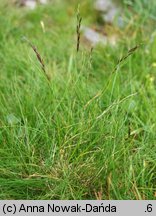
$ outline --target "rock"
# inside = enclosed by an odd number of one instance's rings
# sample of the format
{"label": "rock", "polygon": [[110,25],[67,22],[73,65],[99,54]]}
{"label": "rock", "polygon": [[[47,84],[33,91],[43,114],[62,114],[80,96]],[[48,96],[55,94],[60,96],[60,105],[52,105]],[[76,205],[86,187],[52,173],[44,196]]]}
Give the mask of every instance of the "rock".
{"label": "rock", "polygon": [[35,10],[36,5],[36,1],[32,0],[26,0],[24,3],[25,6],[33,10],[34,8]]}
{"label": "rock", "polygon": [[43,4],[47,4],[47,0],[40,0],[40,3]]}
{"label": "rock", "polygon": [[94,6],[96,10],[103,12],[107,12],[109,10],[114,7],[114,5],[111,0],[98,0],[96,1]]}
{"label": "rock", "polygon": [[[94,8],[98,11],[100,12],[101,17],[102,17],[104,22],[111,23],[113,22],[116,17],[121,11],[121,10],[113,1],[109,0],[96,0],[95,3]],[[117,19],[117,23],[119,27],[122,27],[123,25],[123,20],[121,16],[118,16]]]}
{"label": "rock", "polygon": [[35,10],[35,6],[36,7],[38,2],[42,4],[47,4],[48,1],[46,0],[21,0],[20,5],[25,6],[33,10],[34,8]]}
{"label": "rock", "polygon": [[119,12],[120,11],[116,8],[112,8],[108,10],[107,13],[102,14],[103,20],[108,23],[112,23],[114,20],[114,19]]}
{"label": "rock", "polygon": [[115,35],[108,36],[104,35],[103,34],[102,32],[98,32],[95,30],[91,28],[87,27],[82,27],[83,36],[85,40],[85,41],[90,42],[88,43],[92,45],[90,46],[95,46],[100,43],[101,44],[104,46],[108,44],[112,46],[115,46],[117,43],[118,38],[117,35],[113,34]]}
{"label": "rock", "polygon": [[102,35],[94,30],[90,28],[86,27],[83,27],[83,32],[84,38],[94,46],[99,43],[101,43],[105,45],[107,44],[107,37],[103,35]]}

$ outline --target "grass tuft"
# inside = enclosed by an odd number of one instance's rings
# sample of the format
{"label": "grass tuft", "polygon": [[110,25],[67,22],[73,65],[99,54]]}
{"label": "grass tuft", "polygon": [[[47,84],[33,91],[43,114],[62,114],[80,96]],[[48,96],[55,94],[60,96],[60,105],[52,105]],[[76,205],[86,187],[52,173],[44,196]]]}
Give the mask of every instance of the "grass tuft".
{"label": "grass tuft", "polygon": [[[61,1],[55,0],[45,6],[40,5],[33,11],[23,7],[18,7],[8,1],[0,0],[0,7],[0,130],[0,199],[126,199],[156,199],[156,149],[155,145],[156,135],[156,43],[155,31],[156,27],[155,19],[156,15],[154,9],[155,1],[153,0],[147,5],[145,1],[138,0],[128,6],[124,0],[120,3],[124,8],[123,17],[125,25],[122,29],[115,24],[99,26],[108,30],[108,37],[115,34],[118,38],[118,42],[114,45],[96,45],[93,50],[84,45],[80,31],[82,18],[78,12],[77,21],[77,34],[75,30],[75,9],[78,1]],[[85,26],[97,26],[96,14],[93,15],[92,0],[83,0],[81,6],[81,12]],[[19,41],[22,35],[29,39],[26,44]],[[120,58],[116,74],[112,72]],[[75,35],[77,35],[77,44],[73,43]],[[143,47],[139,45],[141,41],[146,41]],[[48,73],[52,76],[49,81]],[[127,47],[134,47],[128,51]],[[42,55],[46,61],[44,63]]]}

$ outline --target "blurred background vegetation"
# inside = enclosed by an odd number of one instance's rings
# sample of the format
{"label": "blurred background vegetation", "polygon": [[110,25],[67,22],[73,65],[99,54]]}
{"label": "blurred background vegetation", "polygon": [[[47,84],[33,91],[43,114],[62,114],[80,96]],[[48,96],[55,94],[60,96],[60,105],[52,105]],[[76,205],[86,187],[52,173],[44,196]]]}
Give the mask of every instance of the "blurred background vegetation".
{"label": "blurred background vegetation", "polygon": [[[117,12],[111,21],[102,18],[111,10],[103,11],[95,9],[95,0],[52,0],[45,4],[38,3],[34,9],[19,3],[17,0],[0,0],[0,159],[0,199],[156,199],[156,149],[155,145],[156,135],[156,23],[156,0],[134,0],[114,1],[112,8]],[[78,5],[82,20],[79,52],[76,51],[77,41],[77,32],[76,34]],[[45,73],[43,69],[40,58],[44,61]]]}

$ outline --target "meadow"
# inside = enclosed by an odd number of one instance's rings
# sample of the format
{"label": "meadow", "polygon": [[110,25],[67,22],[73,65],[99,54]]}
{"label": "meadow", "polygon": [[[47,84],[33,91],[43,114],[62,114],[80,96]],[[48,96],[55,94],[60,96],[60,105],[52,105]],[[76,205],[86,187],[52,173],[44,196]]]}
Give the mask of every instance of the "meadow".
{"label": "meadow", "polygon": [[108,44],[104,46],[100,44],[92,48],[83,39],[83,33],[81,33],[78,53],[77,49],[77,6],[80,5],[80,12],[82,19],[82,25],[98,25],[97,15],[92,7],[92,0],[79,1],[63,0],[55,0],[47,5],[38,7],[34,10],[18,7],[10,0],[0,0],[0,7],[0,199],[78,199],[110,199],[129,200],[156,199],[156,14],[155,9],[156,1],[137,0],[133,1],[119,1],[123,9],[124,26],[121,28],[114,24],[105,26],[108,33],[117,35],[117,41],[115,45]]}

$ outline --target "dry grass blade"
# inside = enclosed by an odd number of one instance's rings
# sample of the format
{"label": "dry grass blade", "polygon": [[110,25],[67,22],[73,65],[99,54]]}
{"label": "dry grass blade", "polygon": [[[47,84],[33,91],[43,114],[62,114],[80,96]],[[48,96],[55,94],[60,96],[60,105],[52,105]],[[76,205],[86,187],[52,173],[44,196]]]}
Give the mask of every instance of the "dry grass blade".
{"label": "dry grass blade", "polygon": [[107,199],[110,200],[111,198],[111,194],[110,196],[111,192],[110,194],[111,190],[112,177],[112,173],[109,173],[109,174],[106,181],[107,189]]}
{"label": "dry grass blade", "polygon": [[100,191],[96,192],[94,189],[94,195],[95,193],[96,200],[102,200],[103,194],[103,190],[101,185]]}

